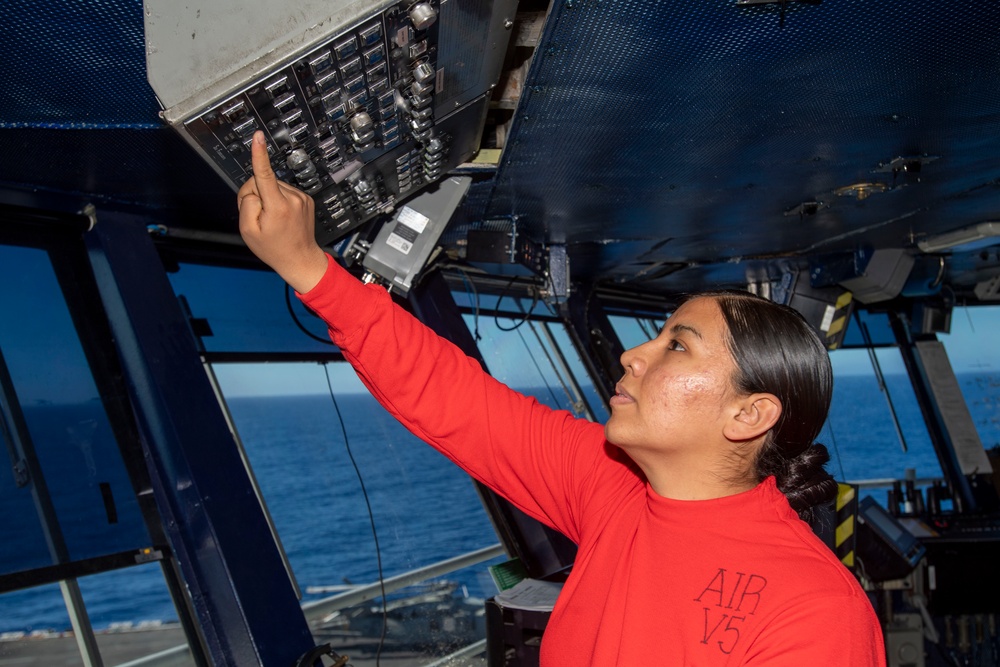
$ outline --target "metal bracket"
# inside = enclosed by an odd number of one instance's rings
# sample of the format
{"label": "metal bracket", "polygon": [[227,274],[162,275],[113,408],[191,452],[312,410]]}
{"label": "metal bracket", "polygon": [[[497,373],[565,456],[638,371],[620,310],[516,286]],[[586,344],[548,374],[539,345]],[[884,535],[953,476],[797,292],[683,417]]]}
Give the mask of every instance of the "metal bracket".
{"label": "metal bracket", "polygon": [[896,176],[899,172],[912,173],[919,173],[924,165],[939,159],[939,156],[922,155],[920,156],[899,156],[886,162],[880,162],[876,168],[872,170],[872,173],[891,173]]}
{"label": "metal bracket", "polygon": [[546,302],[552,304],[556,304],[566,300],[570,293],[570,266],[567,251],[565,245],[553,245],[548,247],[548,267],[546,273],[546,287],[542,290],[542,295]]}

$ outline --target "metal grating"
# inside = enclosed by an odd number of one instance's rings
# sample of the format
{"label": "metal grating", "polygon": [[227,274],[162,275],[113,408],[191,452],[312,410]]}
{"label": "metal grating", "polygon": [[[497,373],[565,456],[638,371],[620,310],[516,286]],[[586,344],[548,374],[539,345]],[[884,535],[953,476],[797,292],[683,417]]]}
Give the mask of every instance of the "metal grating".
{"label": "metal grating", "polygon": [[[620,279],[633,279],[648,262],[739,263],[740,258],[851,249],[864,228],[881,244],[903,246],[910,234],[955,227],[991,214],[1000,165],[1000,6],[995,3],[871,3],[856,1],[738,7],[732,2],[709,3],[566,0],[555,6],[527,82],[487,215],[517,214],[538,239],[570,243],[576,275],[613,273]],[[882,161],[918,153],[942,156],[916,179],[871,172]],[[886,183],[889,192],[861,201],[834,195],[835,188],[871,179]],[[786,210],[813,199],[826,205],[814,216],[783,215]]]}
{"label": "metal grating", "polygon": [[141,0],[92,0],[85,2],[33,2],[29,0],[10,0],[4,3],[3,16],[4,38],[0,47],[0,61],[4,62],[0,100],[0,128],[55,128],[59,129],[152,128],[160,126],[157,116],[159,108],[146,80]]}

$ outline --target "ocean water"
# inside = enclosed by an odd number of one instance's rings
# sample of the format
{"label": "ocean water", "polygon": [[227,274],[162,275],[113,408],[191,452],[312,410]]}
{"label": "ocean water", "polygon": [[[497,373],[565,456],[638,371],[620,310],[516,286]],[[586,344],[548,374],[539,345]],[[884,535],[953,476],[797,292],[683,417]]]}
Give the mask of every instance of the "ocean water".
{"label": "ocean water", "polygon": [[[330,395],[232,399],[229,406],[305,601],[322,595],[306,592],[307,587],[372,582],[378,577],[378,564],[367,507],[347,447],[353,454],[374,514],[384,575],[389,576],[496,543],[496,537],[470,480],[450,462],[411,436],[367,395],[354,394],[337,397],[347,435],[346,444]],[[886,378],[907,452],[894,427],[886,397],[872,377],[849,376],[836,379],[833,407],[820,439],[831,451],[830,471],[839,479],[853,480],[901,476],[910,467],[922,478],[941,474],[906,376],[891,375]],[[177,619],[156,563],[79,579],[80,586],[95,629]],[[57,585],[49,585],[0,595],[0,633],[67,629],[70,623]],[[1000,447],[1000,373],[976,373],[958,377],[984,447]],[[11,479],[0,477],[0,516],[7,517],[7,534],[20,537],[0,545],[0,565],[7,573],[24,567],[32,551],[39,551],[37,521],[31,507],[13,506],[2,485],[11,485]],[[111,438],[87,413],[93,406],[52,407],[33,417],[32,430],[50,428],[55,433],[87,431],[79,443]],[[115,484],[127,484],[123,467],[98,446],[76,449],[42,464],[98,472]],[[136,508],[120,501],[120,535],[86,531],[71,544],[74,557],[113,537],[126,544],[144,537],[134,529]],[[451,576],[475,595],[488,596],[494,592],[483,564]],[[83,520],[92,519],[71,496],[56,508],[59,513],[80,512]],[[538,396],[553,395],[545,389]]]}

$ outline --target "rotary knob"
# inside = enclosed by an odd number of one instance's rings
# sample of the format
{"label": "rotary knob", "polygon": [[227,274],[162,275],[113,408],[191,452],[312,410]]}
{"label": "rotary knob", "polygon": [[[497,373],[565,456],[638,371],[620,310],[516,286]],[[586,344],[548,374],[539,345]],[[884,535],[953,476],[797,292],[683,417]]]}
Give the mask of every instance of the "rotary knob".
{"label": "rotary knob", "polygon": [[410,90],[414,97],[425,97],[432,93],[434,88],[434,83],[415,81],[411,85]]}
{"label": "rotary knob", "polygon": [[415,29],[419,31],[423,31],[432,25],[436,20],[437,16],[437,12],[429,2],[419,2],[410,9],[409,14],[410,18]]}
{"label": "rotary knob", "polygon": [[358,135],[362,135],[372,128],[373,123],[372,119],[368,113],[364,111],[360,111],[351,118],[350,125],[353,132]]}
{"label": "rotary knob", "polygon": [[377,203],[376,194],[372,183],[367,179],[363,177],[353,183],[352,188],[357,198],[359,204],[368,212],[373,211]]}
{"label": "rotary knob", "polygon": [[372,190],[373,189],[371,184],[366,178],[361,178],[355,184],[354,182],[353,188],[356,194],[363,197],[367,197]]}
{"label": "rotary knob", "polygon": [[414,68],[413,73],[414,79],[422,84],[425,84],[434,78],[436,74],[432,66],[426,62],[422,62]]}
{"label": "rotary knob", "polygon": [[287,167],[293,171],[299,171],[311,165],[311,160],[307,152],[300,148],[292,151],[287,157],[286,162]]}
{"label": "rotary knob", "polygon": [[304,149],[299,148],[292,151],[288,156],[285,161],[287,167],[294,172],[295,178],[298,186],[309,194],[314,194],[320,190],[323,186],[317,167],[308,154]]}
{"label": "rotary knob", "polygon": [[360,151],[366,150],[370,147],[375,135],[372,119],[368,113],[364,111],[360,111],[352,117],[350,121],[351,137],[356,149]]}
{"label": "rotary knob", "polygon": [[429,154],[438,154],[443,150],[445,145],[441,138],[435,136],[429,140],[425,149],[425,152]]}
{"label": "rotary knob", "polygon": [[410,126],[415,133],[419,132],[426,134],[432,128],[433,124],[432,120],[426,120],[420,121],[414,120],[410,122]]}

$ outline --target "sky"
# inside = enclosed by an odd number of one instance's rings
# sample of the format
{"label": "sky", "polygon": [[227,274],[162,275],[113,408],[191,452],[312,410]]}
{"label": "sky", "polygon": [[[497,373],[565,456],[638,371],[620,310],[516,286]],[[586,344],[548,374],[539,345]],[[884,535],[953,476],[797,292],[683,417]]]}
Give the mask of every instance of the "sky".
{"label": "sky", "polygon": [[[1000,306],[971,308],[957,307],[952,311],[950,334],[938,334],[938,338],[944,345],[954,371],[958,374],[979,371],[1000,372],[1000,347],[995,343],[1000,342]],[[832,353],[831,358],[836,374],[854,375],[872,373],[872,364],[866,350],[840,350]],[[895,348],[877,350],[878,362],[884,373],[905,373],[900,354]]]}

